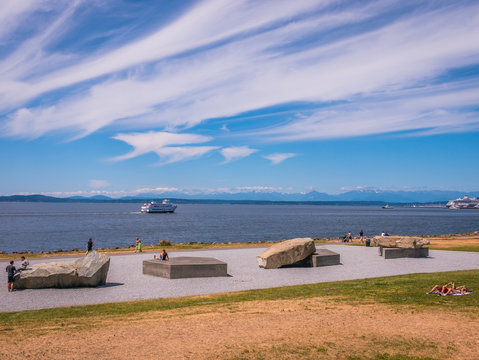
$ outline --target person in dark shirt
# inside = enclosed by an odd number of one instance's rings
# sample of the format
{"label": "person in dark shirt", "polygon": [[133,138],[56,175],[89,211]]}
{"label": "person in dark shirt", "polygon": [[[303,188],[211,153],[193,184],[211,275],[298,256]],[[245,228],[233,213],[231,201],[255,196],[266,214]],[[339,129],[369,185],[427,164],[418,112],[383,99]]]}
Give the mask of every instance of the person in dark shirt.
{"label": "person in dark shirt", "polygon": [[87,249],[86,254],[87,254],[92,251],[92,249],[94,245],[93,240],[92,242],[92,238],[89,238],[88,242],[87,243]]}
{"label": "person in dark shirt", "polygon": [[160,255],[160,259],[165,261],[170,259],[169,258],[169,257],[166,251],[164,250],[166,249],[163,249]]}
{"label": "person in dark shirt", "polygon": [[157,260],[165,260],[163,261],[169,260],[169,257],[166,251],[165,250],[164,248],[161,253],[159,257],[158,258],[155,254],[154,257],[154,259]]}
{"label": "person in dark shirt", "polygon": [[15,267],[14,265],[14,261],[12,260],[8,266],[6,267],[6,271],[8,274],[8,282],[7,284],[8,292],[14,291],[13,287],[14,285],[14,274],[18,272]]}

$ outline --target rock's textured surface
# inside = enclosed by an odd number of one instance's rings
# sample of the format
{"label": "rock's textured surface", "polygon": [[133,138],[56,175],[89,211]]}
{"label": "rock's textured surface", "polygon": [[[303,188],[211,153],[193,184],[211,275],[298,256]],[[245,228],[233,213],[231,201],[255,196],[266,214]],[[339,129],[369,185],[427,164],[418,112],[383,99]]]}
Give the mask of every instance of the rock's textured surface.
{"label": "rock's textured surface", "polygon": [[297,238],[296,239],[286,240],[272,246],[257,256],[259,266],[268,269],[273,269],[292,264],[302,260],[314,253],[316,249],[313,238]]}
{"label": "rock's textured surface", "polygon": [[105,284],[109,268],[110,259],[107,255],[93,251],[86,256],[77,260],[73,263],[73,267],[76,269],[78,278],[81,285],[78,286],[96,286]]}
{"label": "rock's textured surface", "polygon": [[421,248],[425,245],[429,245],[429,240],[417,237],[399,236],[377,236],[373,239],[375,240],[375,245],[377,246],[389,248],[401,248],[416,249]]}
{"label": "rock's textured surface", "polygon": [[25,270],[15,275],[14,283],[14,287],[18,289],[39,288],[66,288],[73,287],[96,286],[105,284],[110,262],[110,258],[106,255],[95,252],[90,253],[86,256],[71,263],[54,262],[37,264],[32,266],[31,270]]}

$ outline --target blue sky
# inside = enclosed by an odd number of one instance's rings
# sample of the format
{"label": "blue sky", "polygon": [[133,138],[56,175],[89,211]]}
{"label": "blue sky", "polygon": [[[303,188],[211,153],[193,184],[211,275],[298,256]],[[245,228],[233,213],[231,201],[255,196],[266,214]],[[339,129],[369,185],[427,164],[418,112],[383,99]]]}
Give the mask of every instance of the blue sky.
{"label": "blue sky", "polygon": [[467,191],[479,190],[479,3],[475,1],[337,1],[281,0],[143,1],[109,0],[90,1],[30,0],[2,0],[0,6],[0,190],[1,195],[39,193],[58,196],[102,194],[115,197],[172,191],[195,193],[258,191],[305,192],[312,190],[333,193],[359,188],[398,190],[451,189]]}

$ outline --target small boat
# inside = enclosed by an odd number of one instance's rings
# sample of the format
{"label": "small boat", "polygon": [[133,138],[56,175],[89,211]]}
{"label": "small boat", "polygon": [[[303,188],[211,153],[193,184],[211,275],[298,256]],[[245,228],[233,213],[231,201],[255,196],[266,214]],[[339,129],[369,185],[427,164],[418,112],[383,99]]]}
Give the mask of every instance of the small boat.
{"label": "small boat", "polygon": [[145,203],[141,208],[141,212],[144,213],[172,213],[176,210],[177,206],[176,204],[172,204],[169,200],[165,199],[160,203],[154,203],[156,202],[152,201],[149,203]]}
{"label": "small boat", "polygon": [[393,207],[392,207],[388,204],[385,205],[381,207],[384,209],[393,209]]}

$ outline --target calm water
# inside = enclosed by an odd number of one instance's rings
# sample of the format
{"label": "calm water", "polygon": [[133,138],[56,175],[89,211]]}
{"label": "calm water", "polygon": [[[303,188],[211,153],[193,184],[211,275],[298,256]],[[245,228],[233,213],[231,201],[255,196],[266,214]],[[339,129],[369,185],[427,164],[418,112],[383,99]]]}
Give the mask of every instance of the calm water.
{"label": "calm water", "polygon": [[84,249],[88,238],[92,236],[96,247],[124,247],[133,244],[136,236],[141,238],[144,245],[155,244],[164,239],[176,243],[184,243],[192,241],[207,242],[233,242],[278,241],[285,238],[302,237],[335,237],[344,235],[349,231],[357,235],[362,228],[367,236],[373,236],[385,231],[394,234],[437,234],[470,232],[479,230],[479,211],[413,208],[398,208],[386,210],[376,206],[323,206],[301,205],[257,205],[191,204],[179,205],[175,214],[139,214],[141,203],[7,203],[0,203],[0,251],[50,251],[54,249],[69,250],[75,248]]}

